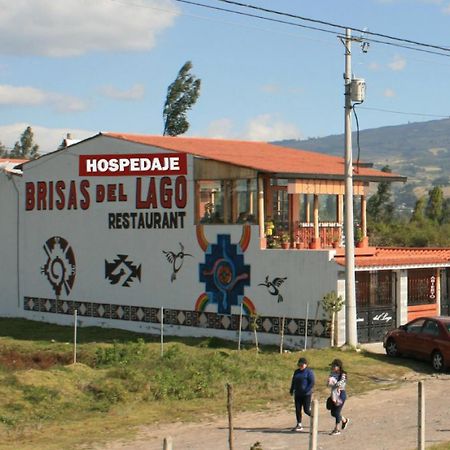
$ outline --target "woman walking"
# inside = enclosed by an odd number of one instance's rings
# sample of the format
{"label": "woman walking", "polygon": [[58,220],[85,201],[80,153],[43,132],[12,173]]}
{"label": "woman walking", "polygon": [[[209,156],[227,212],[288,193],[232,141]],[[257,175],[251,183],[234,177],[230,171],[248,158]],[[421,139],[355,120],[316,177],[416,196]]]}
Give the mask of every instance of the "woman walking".
{"label": "woman walking", "polygon": [[311,416],[311,400],[313,389],[315,382],[315,378],[313,370],[308,367],[308,361],[303,357],[298,360],[298,368],[294,371],[291,383],[290,394],[294,395],[296,418],[297,424],[293,430],[299,432],[303,430],[302,421],[302,408],[306,415]]}
{"label": "woman walking", "polygon": [[339,425],[340,424],[343,431],[348,425],[351,419],[342,416],[342,410],[347,397],[346,392],[347,374],[340,359],[334,359],[331,364],[331,372],[328,381],[328,385],[331,389],[332,406],[330,412],[331,416],[335,418],[335,426],[330,435],[336,435],[340,434]]}

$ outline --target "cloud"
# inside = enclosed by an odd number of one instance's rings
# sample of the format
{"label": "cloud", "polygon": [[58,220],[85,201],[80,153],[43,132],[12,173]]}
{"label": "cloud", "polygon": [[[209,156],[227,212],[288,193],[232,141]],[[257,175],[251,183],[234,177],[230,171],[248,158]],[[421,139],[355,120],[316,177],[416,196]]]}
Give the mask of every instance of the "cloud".
{"label": "cloud", "polygon": [[395,91],[394,90],[390,88],[386,88],[383,93],[383,96],[389,98],[395,97],[396,95]]}
{"label": "cloud", "polygon": [[403,70],[406,66],[406,60],[403,58],[397,55],[396,55],[390,63],[388,63],[388,67],[392,70],[395,71],[399,71]]}
{"label": "cloud", "polygon": [[376,62],[371,62],[370,64],[369,62],[368,68],[371,70],[376,71],[380,69],[380,64]]}
{"label": "cloud", "polygon": [[237,136],[233,134],[233,121],[228,118],[221,118],[223,119],[218,119],[210,123],[207,130],[207,136],[222,139],[236,138]]}
{"label": "cloud", "polygon": [[448,5],[443,8],[442,7],[442,12],[446,15],[450,15],[450,4],[448,4]]}
{"label": "cloud", "polygon": [[34,136],[34,142],[39,145],[39,153],[44,154],[56,150],[68,133],[70,133],[73,139],[84,139],[98,133],[98,131],[68,128],[49,128],[27,123],[17,123],[13,124],[0,126],[0,142],[10,149],[14,146],[15,142],[19,140],[21,135],[28,126],[31,126]]}
{"label": "cloud", "polygon": [[280,92],[281,90],[281,89],[280,85],[272,83],[271,85],[270,83],[262,86],[261,85],[261,90],[263,93],[270,94],[275,94]]}
{"label": "cloud", "polygon": [[0,0],[0,27],[2,31],[2,38],[0,42],[0,52],[4,54],[23,55],[40,55],[54,57],[68,57],[95,51],[148,51],[154,47],[156,36],[165,29],[171,26],[179,12],[172,0],[135,0],[131,3],[109,0],[66,0],[62,1],[50,0]]}
{"label": "cloud", "polygon": [[282,120],[277,115],[269,114],[262,114],[251,119],[246,123],[242,131],[236,131],[232,120],[227,118],[219,119],[211,123],[206,134],[210,137],[225,139],[238,139],[254,141],[271,141],[287,139],[300,139],[302,136],[300,131],[296,125]]}
{"label": "cloud", "polygon": [[111,85],[104,86],[100,88],[100,92],[103,96],[117,100],[123,100],[127,101],[140,100],[144,98],[145,92],[145,88],[143,84],[134,84],[130,89],[126,90],[122,90],[118,88]]}
{"label": "cloud", "polygon": [[82,100],[75,97],[46,91],[29,86],[0,85],[0,105],[22,106],[26,106],[30,107],[47,105],[59,112],[75,112],[87,110],[87,104]]}

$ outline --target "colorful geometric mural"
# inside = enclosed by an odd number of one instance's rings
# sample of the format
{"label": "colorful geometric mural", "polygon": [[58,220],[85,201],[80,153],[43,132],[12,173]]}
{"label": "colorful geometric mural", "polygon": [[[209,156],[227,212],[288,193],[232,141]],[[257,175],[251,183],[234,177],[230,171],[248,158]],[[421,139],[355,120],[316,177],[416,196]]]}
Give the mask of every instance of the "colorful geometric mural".
{"label": "colorful geometric mural", "polygon": [[[198,242],[202,248],[206,247],[205,256],[205,262],[199,264],[199,281],[205,283],[205,291],[206,298],[199,297],[196,304],[197,311],[207,303],[217,305],[217,310],[218,314],[231,315],[231,305],[240,306],[244,298],[244,287],[250,285],[250,266],[244,264],[244,258],[242,254],[241,244],[231,244],[230,235],[221,234],[217,236],[217,243],[210,243],[206,246],[206,238]],[[249,236],[246,236],[245,243],[247,248],[249,240]],[[197,230],[197,237],[204,235]]]}

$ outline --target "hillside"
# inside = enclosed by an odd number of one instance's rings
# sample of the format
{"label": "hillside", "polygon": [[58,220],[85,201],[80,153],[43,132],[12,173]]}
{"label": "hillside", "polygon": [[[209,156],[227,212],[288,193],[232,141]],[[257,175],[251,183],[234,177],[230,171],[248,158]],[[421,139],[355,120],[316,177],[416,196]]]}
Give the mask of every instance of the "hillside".
{"label": "hillside", "polygon": [[[446,197],[450,197],[450,119],[444,119],[424,122],[418,122],[395,126],[390,126],[364,130],[360,132],[361,161],[374,163],[374,167],[379,168],[388,165],[395,172],[408,177],[406,185],[398,184],[394,185],[394,191],[397,203],[412,207],[419,196],[426,194],[432,186],[439,185],[443,187]],[[344,134],[340,135],[333,135],[321,138],[312,138],[304,140],[287,140],[275,142],[275,144],[325,153],[344,156]],[[355,161],[357,157],[356,132],[353,132],[353,155]]]}

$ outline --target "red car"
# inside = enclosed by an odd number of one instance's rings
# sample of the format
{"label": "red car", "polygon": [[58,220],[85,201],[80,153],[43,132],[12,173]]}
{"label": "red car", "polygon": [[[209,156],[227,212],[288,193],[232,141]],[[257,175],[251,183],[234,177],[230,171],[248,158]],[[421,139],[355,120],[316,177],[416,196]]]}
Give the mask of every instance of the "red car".
{"label": "red car", "polygon": [[384,338],[383,345],[388,356],[398,356],[402,355],[415,357],[419,359],[430,361],[435,371],[441,371],[450,366],[450,317],[439,316],[441,317],[423,317],[415,319],[387,333]]}

